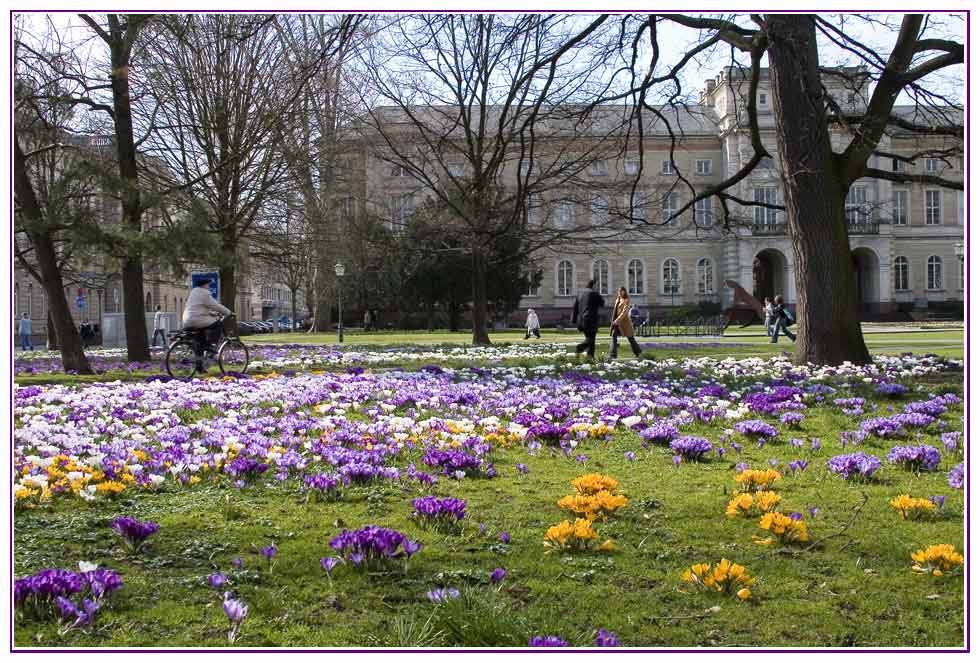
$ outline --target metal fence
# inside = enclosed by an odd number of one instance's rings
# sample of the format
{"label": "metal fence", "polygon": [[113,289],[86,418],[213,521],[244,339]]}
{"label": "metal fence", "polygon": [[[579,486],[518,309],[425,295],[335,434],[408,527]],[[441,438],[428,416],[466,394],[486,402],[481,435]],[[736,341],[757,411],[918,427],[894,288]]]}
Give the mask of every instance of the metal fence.
{"label": "metal fence", "polygon": [[642,337],[681,336],[722,336],[726,323],[726,318],[723,314],[713,316],[700,316],[685,318],[669,318],[647,321],[639,325],[637,329],[637,334]]}

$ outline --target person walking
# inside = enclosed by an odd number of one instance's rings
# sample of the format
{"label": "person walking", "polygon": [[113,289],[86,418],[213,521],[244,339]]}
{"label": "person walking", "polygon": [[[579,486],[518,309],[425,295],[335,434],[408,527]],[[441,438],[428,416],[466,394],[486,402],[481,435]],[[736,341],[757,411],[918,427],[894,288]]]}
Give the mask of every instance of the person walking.
{"label": "person walking", "polygon": [[616,359],[618,352],[618,336],[623,336],[627,338],[635,357],[641,357],[642,351],[635,338],[634,328],[630,315],[632,309],[626,287],[619,287],[617,298],[613,306],[610,329],[611,337],[609,355],[610,359]]}
{"label": "person walking", "polygon": [[772,325],[774,320],[773,315],[773,305],[772,300],[768,297],[764,297],[764,325],[767,337],[772,335]]}
{"label": "person walking", "polygon": [[600,307],[604,306],[604,299],[594,290],[595,280],[590,280],[587,284],[586,289],[581,292],[574,302],[571,320],[584,335],[586,340],[576,346],[576,355],[585,352],[590,359],[594,358],[595,352],[595,342],[598,331],[599,319],[598,315]]}
{"label": "person walking", "polygon": [[21,349],[24,351],[33,350],[34,348],[31,342],[32,328],[32,321],[28,314],[26,311],[18,322],[18,332],[21,342]]}
{"label": "person walking", "polygon": [[540,323],[537,315],[533,308],[529,308],[528,311],[525,325],[526,327],[526,331],[525,340],[529,339],[532,334],[539,339],[541,338],[540,331]]}
{"label": "person walking", "polygon": [[788,330],[788,326],[795,322],[788,311],[784,307],[783,300],[781,295],[777,295],[773,302],[773,323],[771,337],[771,343],[777,343],[779,332],[782,331],[790,340],[795,342],[796,336]]}
{"label": "person walking", "polygon": [[86,317],[83,321],[79,328],[80,337],[83,348],[90,347],[93,334],[92,324]]}
{"label": "person walking", "polygon": [[161,347],[166,347],[166,332],[163,313],[160,305],[157,305],[154,315],[154,324],[152,346],[156,346],[158,334],[161,339]]}
{"label": "person walking", "polygon": [[364,332],[368,332],[372,330],[372,314],[370,309],[365,309],[363,324],[364,328]]}

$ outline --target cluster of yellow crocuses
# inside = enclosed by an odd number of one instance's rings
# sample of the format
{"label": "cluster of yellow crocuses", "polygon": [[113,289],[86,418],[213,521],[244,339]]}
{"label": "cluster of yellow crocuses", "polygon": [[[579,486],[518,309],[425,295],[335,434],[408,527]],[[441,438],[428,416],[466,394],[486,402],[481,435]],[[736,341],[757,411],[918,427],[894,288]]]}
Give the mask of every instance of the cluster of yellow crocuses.
{"label": "cluster of yellow crocuses", "polygon": [[809,541],[809,533],[806,525],[799,516],[788,516],[776,510],[782,500],[781,495],[769,489],[783,477],[778,471],[768,468],[763,470],[744,469],[735,476],[735,480],[742,492],[735,492],[726,509],[726,515],[731,518],[760,515],[759,528],[766,530],[773,535],[765,538],[755,538],[756,543],[768,545],[778,541],[785,544],[803,543]]}
{"label": "cluster of yellow crocuses", "polygon": [[692,585],[701,591],[712,591],[736,596],[741,600],[746,600],[751,597],[750,587],[755,583],[756,579],[749,575],[744,566],[723,559],[713,566],[707,563],[695,564],[681,574],[682,580]]}
{"label": "cluster of yellow crocuses", "polygon": [[955,548],[950,544],[934,544],[923,550],[916,551],[911,556],[915,563],[912,568],[913,572],[941,576],[946,572],[963,565],[964,559],[962,555],[956,552]]}
{"label": "cluster of yellow crocuses", "polygon": [[932,500],[924,498],[914,498],[907,494],[902,494],[891,500],[890,505],[900,513],[902,519],[916,519],[932,512],[935,507],[935,503]]}
{"label": "cluster of yellow crocuses", "polygon": [[617,480],[602,474],[593,473],[577,477],[571,483],[576,492],[560,499],[557,503],[560,508],[568,510],[580,516],[573,522],[565,520],[549,528],[544,537],[544,544],[548,552],[555,550],[590,550],[609,551],[613,549],[613,543],[610,539],[595,547],[594,543],[600,537],[594,526],[595,521],[613,514],[617,510],[627,505],[628,501],[626,496],[616,492],[619,484]]}

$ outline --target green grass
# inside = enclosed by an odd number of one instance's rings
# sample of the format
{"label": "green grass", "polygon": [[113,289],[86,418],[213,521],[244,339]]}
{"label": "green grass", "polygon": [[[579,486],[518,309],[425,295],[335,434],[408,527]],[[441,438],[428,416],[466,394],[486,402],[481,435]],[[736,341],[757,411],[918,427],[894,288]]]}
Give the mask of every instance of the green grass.
{"label": "green grass", "polygon": [[[130,497],[99,505],[59,502],[55,508],[20,511],[15,517],[15,575],[50,566],[74,568],[81,559],[118,569],[127,585],[101,613],[95,633],[58,635],[54,623],[16,622],[15,642],[18,647],[223,646],[227,624],[217,591],[207,588],[205,576],[217,569],[231,573],[233,558],[244,558],[244,570],[234,575],[233,591],[250,606],[239,646],[347,646],[524,645],[531,634],[556,634],[578,645],[590,645],[597,627],[615,631],[627,646],[690,647],[963,647],[963,575],[935,578],[911,573],[911,551],[945,541],[962,551],[964,494],[946,486],[947,460],[939,471],[916,476],[885,464],[874,483],[850,484],[824,470],[826,459],[839,452],[839,431],[854,428],[854,421],[829,408],[810,408],[799,437],[823,439],[820,452],[796,450],[785,442],[760,448],[745,443],[743,455],[673,466],[668,448],[641,449],[637,435],[623,431],[607,442],[586,441],[580,450],[590,456],[585,466],[544,450],[532,458],[519,446],[501,449],[495,462],[502,474],[494,480],[439,481],[435,493],[467,498],[470,510],[461,535],[445,535],[421,528],[409,518],[411,498],[424,493],[391,485],[348,489],[340,502],[305,502],[297,485],[237,489],[210,484]],[[800,477],[785,477],[778,487],[786,513],[817,505],[821,514],[808,523],[816,543],[810,550],[760,547],[752,541],[758,519],[728,519],[724,514],[739,461],[760,469],[771,459],[809,458],[811,465]],[[570,491],[569,481],[583,472],[600,472],[615,476],[631,501],[619,517],[599,525],[600,535],[616,540],[614,553],[544,554],[541,538],[548,527],[566,517],[554,503]],[[331,552],[327,544],[340,529],[369,523],[398,528],[426,544],[406,570],[369,574],[338,566],[331,583],[317,561]],[[679,572],[694,563],[724,558],[743,563],[758,580],[752,601],[689,592],[680,585]],[[127,554],[107,525],[124,513],[162,525],[143,555]],[[948,495],[945,516],[925,522],[902,521],[887,501],[905,491],[917,496]],[[465,592],[460,603],[435,608],[423,597],[429,589],[454,585]],[[280,547],[272,571],[257,551],[272,540]],[[510,574],[499,590],[488,585],[489,573],[500,565]],[[717,440],[723,425],[701,426],[689,432]],[[891,444],[881,440],[862,449],[883,457]],[[953,408],[943,418],[957,429],[963,409]],[[521,479],[513,468],[518,461],[528,464],[531,474]],[[511,533],[510,546],[497,541],[502,530]],[[626,450],[637,453],[634,463],[623,458]]]}
{"label": "green grass", "polygon": [[[638,339],[640,343],[652,343],[696,345],[696,348],[665,347],[646,350],[643,355],[651,360],[692,355],[745,357],[756,356],[766,357],[792,351],[792,344],[782,336],[777,344],[771,344],[758,327],[745,330],[729,330],[724,337],[651,337]],[[911,332],[866,332],[865,339],[871,353],[893,355],[908,352],[919,354],[933,353],[953,359],[964,359],[964,337],[962,328]],[[350,350],[374,350],[382,347],[427,346],[468,346],[471,340],[469,332],[386,332],[372,333],[354,332],[345,334],[345,346]],[[156,369],[147,371],[113,370],[101,375],[81,376],[48,373],[16,376],[15,382],[21,385],[46,384],[80,384],[119,380],[137,380],[160,373]],[[493,332],[490,339],[496,344],[517,344],[560,343],[570,346],[583,339],[580,333],[544,330],[541,339],[524,340],[522,331]],[[336,336],[323,334],[270,334],[243,337],[248,344],[288,344],[311,345],[336,344]],[[529,359],[508,360],[494,364],[528,366],[567,361],[568,355]],[[400,367],[413,369],[432,362],[394,360],[375,367],[380,368]],[[608,337],[600,335],[597,340],[597,360],[602,361],[608,357]],[[473,362],[465,360],[450,360],[441,363],[450,367],[463,367]],[[621,342],[620,356],[629,357],[629,345]],[[210,373],[217,376],[218,369],[212,366]]]}

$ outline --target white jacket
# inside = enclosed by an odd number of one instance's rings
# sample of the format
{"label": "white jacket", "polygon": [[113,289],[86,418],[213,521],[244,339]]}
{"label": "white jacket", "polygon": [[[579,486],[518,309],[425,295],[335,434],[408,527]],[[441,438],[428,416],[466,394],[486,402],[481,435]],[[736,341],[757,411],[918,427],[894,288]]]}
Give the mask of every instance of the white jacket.
{"label": "white jacket", "polygon": [[533,329],[539,329],[540,325],[538,317],[536,313],[532,312],[527,315],[526,324],[526,328],[530,330]]}
{"label": "white jacket", "polygon": [[182,322],[185,329],[203,328],[213,324],[218,318],[217,313],[223,316],[232,315],[231,311],[216,301],[211,295],[208,289],[204,287],[193,287],[188,297],[183,314]]}

